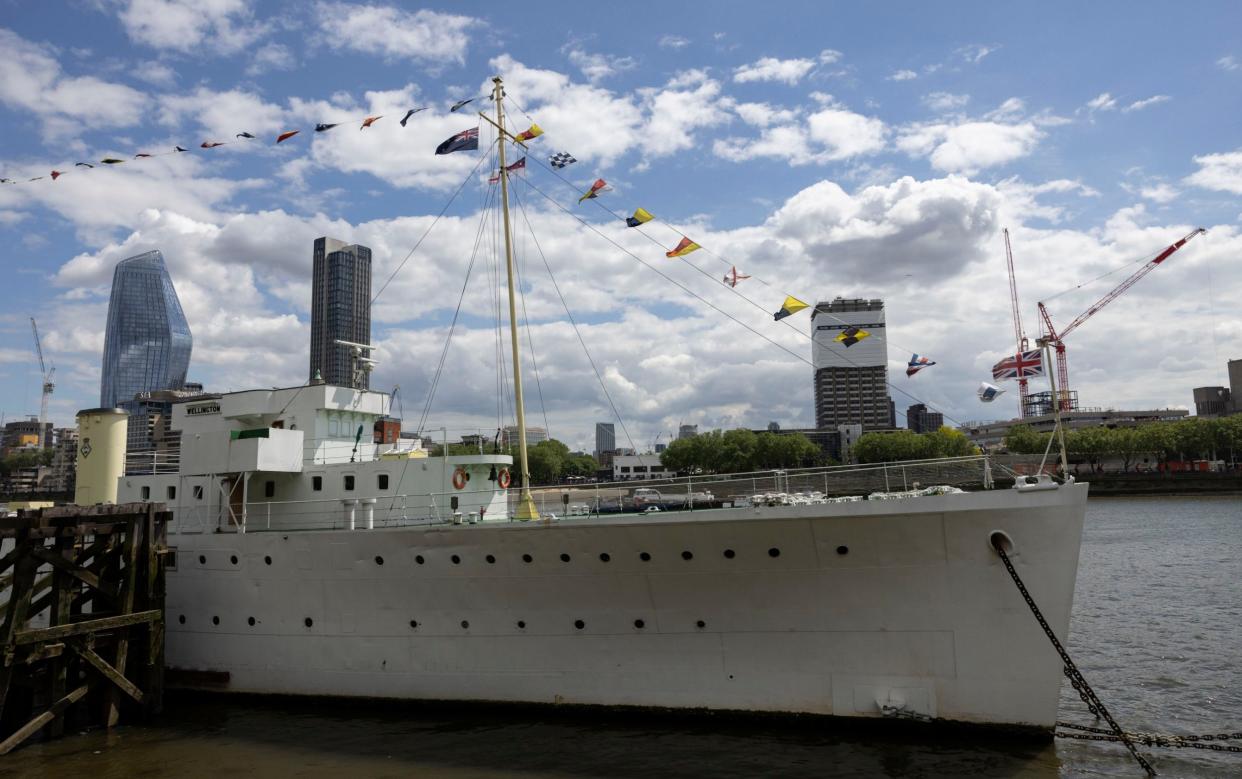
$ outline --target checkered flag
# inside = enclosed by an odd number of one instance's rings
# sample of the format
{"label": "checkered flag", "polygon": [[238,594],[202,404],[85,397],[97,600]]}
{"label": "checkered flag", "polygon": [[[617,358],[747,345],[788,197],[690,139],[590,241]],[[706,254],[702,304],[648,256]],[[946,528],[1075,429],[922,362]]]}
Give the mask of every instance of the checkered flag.
{"label": "checkered flag", "polygon": [[549,159],[550,164],[556,168],[561,169],[577,161],[569,152],[561,152],[551,156]]}

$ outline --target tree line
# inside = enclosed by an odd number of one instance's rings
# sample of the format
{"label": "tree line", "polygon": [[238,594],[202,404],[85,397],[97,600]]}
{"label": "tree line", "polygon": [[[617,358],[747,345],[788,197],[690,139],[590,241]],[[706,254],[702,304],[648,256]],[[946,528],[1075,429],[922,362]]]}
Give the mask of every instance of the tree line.
{"label": "tree line", "polygon": [[[1173,422],[1151,422],[1139,425],[1113,428],[1092,427],[1066,431],[1066,447],[1068,454],[1085,462],[1094,468],[1108,458],[1121,459],[1124,472],[1151,458],[1162,464],[1174,460],[1190,460],[1201,459],[1234,461],[1242,449],[1242,415],[1220,418],[1193,417]],[[1004,439],[1005,448],[1014,453],[1041,454],[1047,449],[1050,433],[1037,433],[1026,425],[1011,427]]]}
{"label": "tree line", "polygon": [[670,471],[681,473],[737,473],[780,468],[809,467],[824,463],[825,459],[820,449],[803,434],[791,433],[756,432],[743,428],[723,431],[719,429],[672,441],[660,457],[661,464]]}
{"label": "tree line", "polygon": [[853,446],[853,457],[860,463],[888,462],[967,456],[980,453],[978,449],[962,431],[943,426],[937,430],[919,434],[909,430],[899,430],[891,432],[874,432],[863,434]]}

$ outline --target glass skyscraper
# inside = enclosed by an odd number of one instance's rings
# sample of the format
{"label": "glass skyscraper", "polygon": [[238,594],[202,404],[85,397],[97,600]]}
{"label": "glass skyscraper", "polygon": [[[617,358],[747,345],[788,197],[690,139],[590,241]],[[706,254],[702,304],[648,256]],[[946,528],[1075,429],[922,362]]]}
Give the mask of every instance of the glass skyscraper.
{"label": "glass skyscraper", "polygon": [[336,340],[369,345],[371,338],[371,249],[360,245],[348,245],[336,239],[321,237],[314,241],[309,378],[313,380],[317,372],[327,384],[362,389],[369,389],[369,374],[363,371],[355,387],[353,356],[351,349],[335,344]]}
{"label": "glass skyscraper", "polygon": [[192,350],[192,336],[160,251],[154,250],[121,261],[115,268],[109,304],[102,369],[100,406],[106,408],[118,407],[136,412],[135,396],[141,393],[183,388],[185,382]]}

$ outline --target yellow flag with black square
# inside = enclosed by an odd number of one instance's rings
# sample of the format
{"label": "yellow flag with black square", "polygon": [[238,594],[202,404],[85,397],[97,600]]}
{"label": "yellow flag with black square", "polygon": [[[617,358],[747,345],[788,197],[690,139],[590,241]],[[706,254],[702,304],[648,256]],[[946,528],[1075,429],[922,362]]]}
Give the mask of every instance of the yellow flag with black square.
{"label": "yellow flag with black square", "polygon": [[787,296],[780,310],[774,314],[774,320],[778,321],[808,307],[807,303],[803,302],[792,296]]}
{"label": "yellow flag with black square", "polygon": [[851,326],[842,331],[834,340],[843,344],[847,348],[870,336],[870,333],[860,328]]}

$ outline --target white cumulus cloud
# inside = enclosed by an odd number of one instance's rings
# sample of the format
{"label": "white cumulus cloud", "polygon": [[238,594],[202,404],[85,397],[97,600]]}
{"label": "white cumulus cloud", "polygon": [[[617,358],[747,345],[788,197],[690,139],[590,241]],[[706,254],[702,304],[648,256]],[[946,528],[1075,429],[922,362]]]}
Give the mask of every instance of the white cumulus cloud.
{"label": "white cumulus cloud", "polygon": [[346,49],[366,53],[377,53],[389,59],[408,59],[426,63],[464,62],[469,45],[471,30],[481,24],[479,20],[468,16],[442,13],[425,9],[407,11],[393,6],[371,5],[356,5],[337,2],[321,2],[314,7],[321,42],[334,49]]}
{"label": "white cumulus cloud", "polygon": [[270,25],[256,20],[248,0],[127,0],[119,13],[119,19],[131,40],[159,49],[166,49],[186,53],[203,53],[230,54],[241,50],[267,34]]}
{"label": "white cumulus cloud", "polygon": [[755,62],[735,68],[733,78],[735,82],[741,83],[775,81],[793,85],[807,75],[816,65],[816,60],[802,58],[784,60],[772,57],[763,57]]}
{"label": "white cumulus cloud", "polygon": [[1194,161],[1200,166],[1198,170],[1183,180],[1186,184],[1203,188],[1242,195],[1242,148],[1231,152],[1210,154],[1193,157]]}

